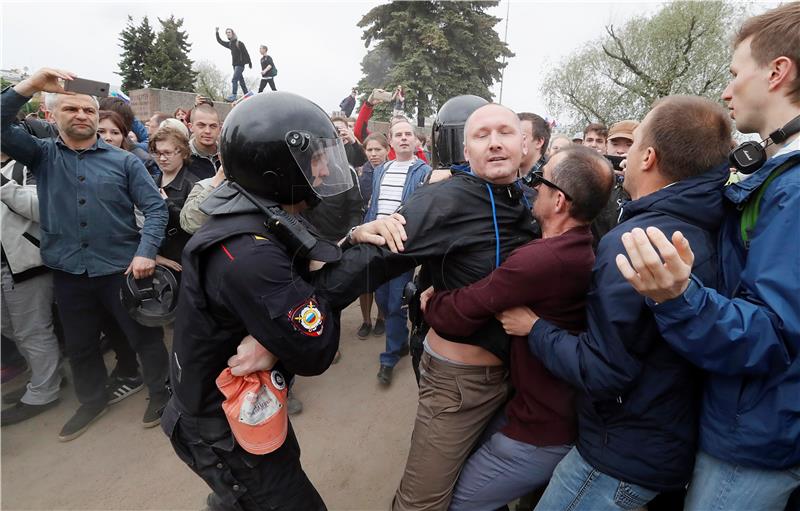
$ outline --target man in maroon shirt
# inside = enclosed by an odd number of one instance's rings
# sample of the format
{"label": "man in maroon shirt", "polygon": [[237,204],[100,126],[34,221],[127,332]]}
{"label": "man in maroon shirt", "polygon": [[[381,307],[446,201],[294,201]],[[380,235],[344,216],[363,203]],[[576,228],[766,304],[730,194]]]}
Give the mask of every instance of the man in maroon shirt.
{"label": "man in maroon shirt", "polygon": [[[594,261],[590,223],[607,202],[613,183],[613,174],[607,160],[587,147],[573,147],[554,155],[541,172],[534,174],[533,185],[539,191],[532,212],[542,227],[543,238],[529,242],[514,251],[499,268],[483,279],[463,288],[434,293],[425,305],[425,317],[433,330],[445,337],[469,336],[492,317],[512,307],[526,305],[562,328],[575,332],[585,329],[585,301]],[[467,461],[460,475],[450,506],[450,510],[495,509],[546,484],[559,461],[571,448],[576,432],[573,390],[565,383],[555,378],[528,349],[526,338],[513,338],[511,352],[511,377],[516,393],[505,409],[505,414],[490,425],[485,442]]]}

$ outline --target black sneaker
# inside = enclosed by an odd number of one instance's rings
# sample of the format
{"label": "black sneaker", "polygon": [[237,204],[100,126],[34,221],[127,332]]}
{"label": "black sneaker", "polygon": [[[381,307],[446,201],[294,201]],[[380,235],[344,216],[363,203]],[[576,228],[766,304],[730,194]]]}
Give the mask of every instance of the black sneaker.
{"label": "black sneaker", "polygon": [[24,403],[20,401],[17,402],[14,407],[3,410],[0,413],[0,425],[6,426],[22,422],[35,416],[57,405],[60,400],[57,399],[49,403],[41,405],[33,405]]}
{"label": "black sneaker", "polygon": [[302,412],[303,408],[303,403],[298,399],[294,395],[292,390],[288,391],[287,407],[287,411],[290,416],[296,415]]}
{"label": "black sneaker", "polygon": [[143,386],[143,381],[141,377],[137,375],[136,377],[127,378],[118,376],[113,378],[107,383],[106,387],[109,399],[108,404],[114,404],[142,390]]}
{"label": "black sneaker", "polygon": [[386,386],[390,385],[392,381],[393,371],[393,367],[388,366],[384,365],[381,365],[379,371],[377,375],[378,382],[383,385]]}
{"label": "black sneaker", "polygon": [[377,336],[381,336],[385,334],[385,321],[382,319],[377,319],[376,322],[372,331],[372,335]]}
{"label": "black sneaker", "polygon": [[92,423],[105,413],[109,409],[106,403],[101,405],[81,405],[75,413],[62,428],[58,438],[62,442],[66,442],[75,439],[84,433]]}
{"label": "black sneaker", "polygon": [[152,395],[148,399],[148,404],[142,420],[143,427],[147,428],[151,428],[159,425],[162,413],[169,399],[169,393],[165,391]]}
{"label": "black sneaker", "polygon": [[372,324],[364,322],[357,331],[357,335],[359,339],[363,340],[367,339],[368,335],[369,335],[372,328]]}

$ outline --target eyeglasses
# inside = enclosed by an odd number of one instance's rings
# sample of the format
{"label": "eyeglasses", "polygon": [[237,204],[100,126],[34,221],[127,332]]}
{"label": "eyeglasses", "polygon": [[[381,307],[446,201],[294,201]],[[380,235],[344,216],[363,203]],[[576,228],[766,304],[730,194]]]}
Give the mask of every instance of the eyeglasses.
{"label": "eyeglasses", "polygon": [[561,191],[568,200],[573,201],[572,197],[565,191],[557,185],[548,180],[543,177],[543,172],[539,171],[531,174],[530,188],[534,188],[541,184],[542,184],[556,190]]}
{"label": "eyeglasses", "polygon": [[156,151],[157,152],[152,152],[150,153],[153,158],[157,160],[164,158],[169,159],[170,159],[181,153],[178,151],[164,151],[160,152]]}

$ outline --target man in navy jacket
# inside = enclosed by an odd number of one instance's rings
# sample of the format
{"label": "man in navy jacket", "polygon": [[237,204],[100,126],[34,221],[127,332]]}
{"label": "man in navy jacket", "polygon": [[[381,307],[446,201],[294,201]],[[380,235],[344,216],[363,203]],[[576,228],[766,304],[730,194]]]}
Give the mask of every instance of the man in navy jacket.
{"label": "man in navy jacket", "polygon": [[[725,189],[726,213],[720,235],[720,262],[721,284],[717,290],[692,267],[692,251],[698,251],[695,241],[679,235],[672,237],[674,247],[658,229],[637,230],[624,236],[633,267],[620,255],[619,268],[635,288],[645,296],[665,340],[692,363],[708,372],[700,421],[699,451],[685,508],[693,510],[720,509],[783,509],[792,490],[800,485],[800,283],[800,136],[794,135],[783,143],[767,147],[768,161],[750,177]],[[723,94],[740,132],[759,133],[762,140],[800,114],[800,4],[792,3],[747,20],[737,36],[731,67],[733,78]],[[743,229],[742,214],[761,192],[758,218],[749,230]],[[650,241],[655,244],[667,264],[662,264]]]}
{"label": "man in navy jacket", "polygon": [[633,509],[643,506],[661,492],[683,489],[691,477],[696,445],[699,378],[696,370],[664,341],[644,299],[625,280],[615,266],[615,256],[622,250],[621,233],[640,225],[657,225],[666,232],[683,231],[698,250],[694,271],[713,284],[716,273],[716,234],[722,215],[722,189],[728,174],[726,159],[730,144],[730,122],[722,108],[707,99],[685,96],[670,96],[657,103],[634,133],[634,143],[629,152],[624,185],[633,200],[624,206],[620,224],[600,240],[587,301],[587,331],[575,336],[534,315],[529,309],[517,309],[501,314],[506,331],[514,335],[528,335],[529,348],[555,376],[572,385],[578,392],[578,440],[575,448],[559,463],[539,505],[541,509],[602,510]]}

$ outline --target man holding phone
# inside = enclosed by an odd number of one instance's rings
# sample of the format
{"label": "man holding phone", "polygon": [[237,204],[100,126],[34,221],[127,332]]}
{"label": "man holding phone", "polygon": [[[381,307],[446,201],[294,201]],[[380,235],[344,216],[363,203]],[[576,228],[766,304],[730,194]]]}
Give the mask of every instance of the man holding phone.
{"label": "man holding phone", "polygon": [[[73,81],[76,76],[66,71],[44,68],[0,95],[0,132],[2,151],[23,163],[36,175],[41,219],[41,254],[44,264],[53,270],[54,289],[65,334],[65,346],[75,381],[75,390],[81,405],[61,430],[59,440],[68,441],[79,436],[107,410],[109,397],[105,386],[107,374],[99,344],[101,308],[112,314],[140,358],[150,398],[143,420],[144,427],[156,426],[168,397],[165,387],[168,359],[161,329],[144,327],[130,317],[120,301],[120,289],[126,275],[132,273],[136,279],[152,276],[155,268],[155,256],[162,241],[167,220],[167,208],[146,168],[132,152],[120,151],[97,137],[98,103],[96,97],[68,92],[60,83]],[[59,138],[36,139],[14,122],[17,111],[36,93],[41,91],[56,93],[52,113],[58,127]],[[144,214],[145,221],[140,235],[134,215],[134,205]]]}

